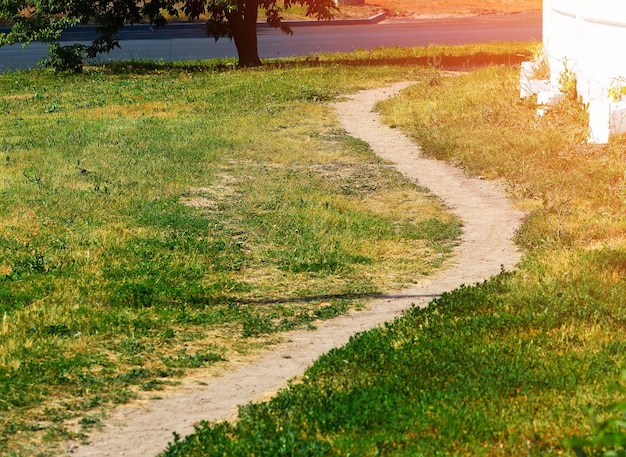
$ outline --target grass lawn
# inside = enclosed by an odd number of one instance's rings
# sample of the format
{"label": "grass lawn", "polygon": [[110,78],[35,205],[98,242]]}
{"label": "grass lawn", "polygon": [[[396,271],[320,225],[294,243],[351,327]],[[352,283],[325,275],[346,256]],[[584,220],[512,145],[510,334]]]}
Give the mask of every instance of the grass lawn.
{"label": "grass lawn", "polygon": [[[367,332],[319,360],[303,378],[269,402],[244,406],[237,424],[202,424],[195,435],[170,447],[166,455],[486,455],[575,455],[562,444],[566,437],[593,431],[587,412],[598,420],[616,416],[601,409],[625,396],[617,389],[626,351],[626,248],[624,139],[616,138],[606,146],[586,145],[586,116],[575,103],[567,103],[538,119],[533,104],[518,100],[518,69],[500,64],[448,78],[435,64],[472,62],[472,55],[504,62],[532,53],[532,44],[455,48],[389,49],[321,57],[320,62],[279,61],[259,69],[234,71],[219,63],[135,63],[90,69],[83,75],[53,75],[44,71],[6,73],[0,79],[0,395],[0,447],[8,455],[54,455],[65,438],[82,436],[99,424],[108,407],[140,397],[153,397],[194,370],[223,370],[277,341],[284,330],[315,325],[315,319],[332,317],[376,294],[418,280],[443,264],[460,226],[426,191],[395,173],[362,143],[339,131],[327,102],[357,90],[411,78],[417,86],[379,107],[386,120],[416,139],[427,154],[455,163],[472,174],[505,181],[516,203],[529,213],[517,241],[527,252],[518,272],[449,293],[424,310],[414,310],[379,331]],[[445,242],[429,237],[429,220],[449,228]]]}
{"label": "grass lawn", "polygon": [[[586,116],[574,100],[567,102],[538,119],[532,102],[518,100],[518,69],[499,65],[452,77],[432,76],[418,79],[417,85],[379,107],[386,121],[415,138],[428,155],[455,163],[470,174],[506,181],[513,199],[529,213],[516,239],[526,254],[516,273],[505,273],[473,287],[463,287],[434,301],[427,309],[413,309],[384,328],[363,333],[341,349],[331,351],[316,362],[302,378],[268,402],[243,406],[237,423],[200,424],[195,435],[173,443],[164,454],[169,457],[227,455],[285,456],[374,455],[405,456],[624,455],[624,421],[626,390],[626,280],[626,174],[624,137],[613,138],[609,145],[587,145]],[[565,442],[573,436],[580,436],[576,452]]]}
{"label": "grass lawn", "polygon": [[[382,50],[330,57],[322,62],[282,61],[260,69],[237,71],[220,62],[160,64],[138,62],[90,69],[81,75],[53,74],[44,70],[2,74],[0,81],[0,310],[0,445],[11,455],[48,455],[65,439],[81,437],[100,422],[108,407],[138,398],[154,397],[193,370],[222,371],[281,339],[281,331],[314,326],[316,320],[335,316],[375,295],[417,281],[443,265],[460,231],[459,222],[422,188],[407,180],[371,153],[368,146],[339,130],[328,102],[353,91],[404,79],[430,78],[434,70],[420,65],[443,52],[475,53],[471,48],[459,51],[431,48],[412,51]],[[502,47],[493,45],[486,50],[501,57]],[[519,45],[507,53],[527,52],[528,45]]]}

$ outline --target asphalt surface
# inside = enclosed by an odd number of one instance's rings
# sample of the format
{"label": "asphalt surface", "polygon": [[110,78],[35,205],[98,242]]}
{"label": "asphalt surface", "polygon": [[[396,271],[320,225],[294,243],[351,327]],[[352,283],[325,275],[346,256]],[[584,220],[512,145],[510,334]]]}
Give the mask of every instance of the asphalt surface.
{"label": "asphalt surface", "polygon": [[[370,50],[377,47],[388,46],[410,47],[434,44],[448,44],[452,45],[501,41],[519,41],[542,40],[542,16],[538,14],[494,15],[412,21],[376,18],[365,20],[322,22],[313,21],[291,23],[294,35],[286,35],[278,30],[261,25],[258,30],[258,47],[260,57],[264,59],[281,57],[304,56],[326,52],[349,52],[358,49]],[[234,43],[225,38],[216,41],[206,36],[204,24],[171,24],[161,28],[139,25],[125,27],[119,34],[121,48],[99,57],[96,62],[105,62],[113,60],[196,60],[234,58],[238,55]],[[25,48],[20,45],[0,47],[0,71],[32,67],[47,54],[47,44],[33,43]],[[63,33],[62,44],[79,43],[88,44],[95,35],[95,27],[75,27]]]}

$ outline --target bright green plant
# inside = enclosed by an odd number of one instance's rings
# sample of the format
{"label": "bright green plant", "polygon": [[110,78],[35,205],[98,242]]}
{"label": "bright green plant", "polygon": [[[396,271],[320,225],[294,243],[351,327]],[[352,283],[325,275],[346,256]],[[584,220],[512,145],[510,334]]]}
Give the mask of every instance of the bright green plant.
{"label": "bright green plant", "polygon": [[584,411],[590,420],[591,430],[589,435],[572,437],[567,439],[565,444],[573,449],[577,457],[626,457],[626,369],[621,374],[621,383],[615,384],[615,389],[622,397],[622,401],[610,405],[597,410],[588,406]]}

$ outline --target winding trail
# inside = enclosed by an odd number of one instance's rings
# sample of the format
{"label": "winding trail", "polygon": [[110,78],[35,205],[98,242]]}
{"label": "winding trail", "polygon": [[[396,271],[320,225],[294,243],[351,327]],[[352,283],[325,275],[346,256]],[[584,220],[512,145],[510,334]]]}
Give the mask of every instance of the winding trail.
{"label": "winding trail", "polygon": [[140,405],[124,406],[111,412],[102,432],[94,434],[90,445],[68,443],[65,455],[85,457],[129,456],[153,456],[164,449],[175,431],[182,436],[193,432],[193,425],[202,420],[226,420],[236,418],[238,405],[267,398],[286,385],[288,380],[303,373],[314,360],[332,348],[344,345],[352,335],[372,328],[396,317],[412,305],[425,306],[436,296],[465,284],[474,284],[500,272],[501,268],[513,269],[520,256],[512,240],[524,214],[510,206],[499,186],[492,182],[467,178],[460,170],[438,161],[421,158],[419,148],[399,132],[381,124],[377,114],[370,111],[377,102],[389,97],[412,83],[404,82],[386,88],[363,91],[334,107],[341,123],[348,133],[369,143],[376,154],[394,163],[399,171],[440,197],[464,223],[463,240],[456,249],[453,266],[430,277],[418,285],[379,298],[370,302],[367,309],[319,323],[314,331],[305,330],[289,333],[289,341],[273,349],[253,362],[223,376],[208,379],[200,385],[197,381],[185,382],[171,394],[160,400],[147,401]]}

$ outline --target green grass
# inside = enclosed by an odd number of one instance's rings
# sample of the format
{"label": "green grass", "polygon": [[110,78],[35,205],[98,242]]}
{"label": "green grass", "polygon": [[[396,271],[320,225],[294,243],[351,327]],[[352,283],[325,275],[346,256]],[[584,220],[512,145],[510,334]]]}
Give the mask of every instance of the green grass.
{"label": "green grass", "polygon": [[[599,325],[609,318],[591,307],[575,310],[576,320],[571,319],[572,309],[581,304],[568,297],[546,312],[549,295],[539,298],[513,292],[515,276],[504,274],[475,288],[462,288],[437,300],[427,310],[415,309],[381,330],[360,335],[343,348],[320,358],[306,374],[302,383],[292,385],[270,402],[245,406],[240,411],[240,420],[234,424],[201,425],[193,437],[171,447],[167,456],[261,455],[560,455],[565,432],[581,431],[580,407],[591,401],[604,402],[612,398],[605,387],[612,381],[626,348],[625,341],[603,337]],[[595,349],[579,335],[595,327]]]}
{"label": "green grass", "polygon": [[[425,154],[455,163],[470,174],[504,181],[513,199],[529,213],[516,239],[526,252],[517,272],[501,274],[479,285],[461,288],[436,300],[426,309],[414,309],[383,328],[360,334],[347,345],[322,357],[305,373],[302,382],[294,383],[269,402],[242,406],[237,423],[200,424],[193,436],[175,441],[164,456],[267,455],[511,456],[576,455],[565,443],[572,436],[595,436],[584,449],[585,455],[605,455],[603,451],[620,448],[596,445],[620,427],[625,388],[615,389],[626,363],[626,281],[624,138],[616,137],[606,146],[586,145],[586,118],[581,108],[571,103],[556,107],[544,118],[536,118],[533,103],[518,100],[518,70],[510,67],[491,67],[453,76],[435,72],[390,101],[378,106],[387,122],[403,130],[423,146]],[[608,429],[589,420],[588,411],[596,411],[594,421],[610,420]],[[608,406],[621,401],[621,408]]]}
{"label": "green grass", "polygon": [[440,267],[460,233],[459,223],[437,201],[372,154],[367,145],[340,131],[328,103],[354,91],[404,79],[432,81],[439,71],[430,64],[472,65],[477,51],[498,61],[530,52],[528,44],[457,48],[395,49],[269,63],[264,69],[234,71],[224,62],[170,64],[137,62],[90,68],[82,75],[56,75],[43,71],[7,73],[0,77],[0,357],[0,448],[10,455],[51,455],[63,439],[80,438],[113,406],[167,387],[193,369],[223,370],[281,339],[281,331],[314,327],[316,320],[334,317],[380,293],[416,282]]}

